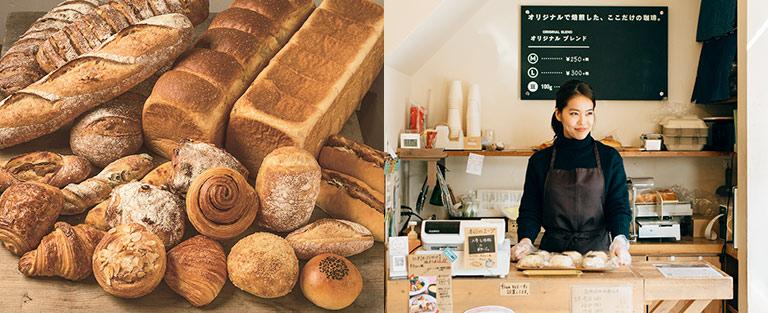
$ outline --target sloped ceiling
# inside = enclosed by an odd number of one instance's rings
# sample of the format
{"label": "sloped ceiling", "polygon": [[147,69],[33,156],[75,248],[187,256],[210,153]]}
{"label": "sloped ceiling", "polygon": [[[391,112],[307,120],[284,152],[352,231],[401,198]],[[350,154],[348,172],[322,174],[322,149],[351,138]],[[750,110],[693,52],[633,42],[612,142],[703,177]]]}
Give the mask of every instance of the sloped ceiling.
{"label": "sloped ceiling", "polygon": [[488,0],[425,0],[415,1],[391,0],[386,2],[385,15],[386,26],[385,31],[385,64],[405,74],[410,76],[417,72],[428,59],[471,18]]}

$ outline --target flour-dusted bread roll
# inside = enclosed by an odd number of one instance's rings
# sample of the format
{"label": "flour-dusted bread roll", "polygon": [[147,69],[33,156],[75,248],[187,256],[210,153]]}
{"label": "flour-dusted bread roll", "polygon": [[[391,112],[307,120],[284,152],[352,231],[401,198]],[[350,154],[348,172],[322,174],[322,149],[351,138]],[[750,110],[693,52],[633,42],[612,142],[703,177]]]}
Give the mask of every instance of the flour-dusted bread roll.
{"label": "flour-dusted bread roll", "polygon": [[171,161],[173,165],[173,176],[169,184],[170,190],[180,195],[184,195],[188,190],[190,185],[198,175],[208,169],[219,167],[229,168],[239,172],[243,177],[248,177],[248,170],[236,159],[226,151],[211,144],[202,142],[198,142],[191,140],[184,140],[174,151]]}
{"label": "flour-dusted bread roll", "polygon": [[608,256],[605,252],[601,251],[589,251],[584,257],[582,261],[582,267],[586,269],[606,269],[609,265],[609,260]]}
{"label": "flour-dusted bread roll", "polygon": [[530,254],[525,256],[517,263],[517,266],[525,268],[543,268],[545,265],[545,261],[543,256],[542,255],[534,254]]}
{"label": "flour-dusted bread roll", "polygon": [[304,149],[293,147],[284,147],[275,150],[266,157],[258,173],[256,181],[256,189],[261,205],[257,220],[258,224],[274,231],[285,232],[294,230],[306,224],[311,216],[319,193],[321,178],[321,169],[314,157]]}
{"label": "flour-dusted bread roll", "polygon": [[241,239],[233,246],[227,258],[227,269],[230,279],[234,285],[242,290],[261,298],[275,298],[283,296],[291,292],[298,279],[299,273],[299,263],[292,248],[285,239],[270,233],[258,232]]}
{"label": "flour-dusted bread roll", "polygon": [[277,148],[285,146],[298,146],[317,156],[328,136],[338,133],[356,108],[383,66],[383,41],[384,11],[382,6],[368,0],[325,0],[312,14],[286,45],[257,77],[245,93],[233,106],[226,133],[226,148],[242,162],[254,175],[267,154]]}
{"label": "flour-dusted bread roll", "polygon": [[576,266],[574,263],[573,259],[569,256],[562,254],[553,254],[550,258],[549,263],[548,261],[548,266],[558,268],[575,268]]}
{"label": "flour-dusted bread roll", "polygon": [[140,224],[159,237],[167,248],[173,247],[180,242],[184,234],[186,218],[184,204],[181,198],[170,192],[149,184],[134,181],[118,187],[113,191],[108,205],[105,211],[105,220],[111,228],[123,224],[135,223]]}
{"label": "flour-dusted bread roll", "polygon": [[562,254],[569,256],[573,261],[576,266],[580,266],[582,264],[583,256],[577,251],[566,251]]}
{"label": "flour-dusted bread roll", "polygon": [[73,153],[87,159],[93,164],[101,168],[120,158],[137,153],[143,145],[143,137],[141,127],[141,114],[144,98],[140,95],[129,91],[104,105],[91,110],[80,118],[72,129],[70,139],[70,145]]}
{"label": "flour-dusted bread roll", "polygon": [[224,145],[224,135],[229,114],[235,101],[240,97],[248,86],[301,25],[314,7],[312,0],[239,0],[231,2],[230,7],[218,14],[192,50],[176,62],[175,67],[160,78],[144,108],[144,130],[148,148],[168,158],[181,140],[187,138],[210,143],[220,147]]}

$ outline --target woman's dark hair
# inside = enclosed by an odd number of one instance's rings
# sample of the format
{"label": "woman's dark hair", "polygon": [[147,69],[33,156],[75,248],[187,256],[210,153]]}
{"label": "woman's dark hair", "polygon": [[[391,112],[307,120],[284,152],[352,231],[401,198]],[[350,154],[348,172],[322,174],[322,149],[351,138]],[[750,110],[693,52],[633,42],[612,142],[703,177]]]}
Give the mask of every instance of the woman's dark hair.
{"label": "woman's dark hair", "polygon": [[[574,97],[580,95],[589,98],[595,107],[596,103],[593,91],[590,85],[585,82],[577,80],[570,80],[561,85],[556,94],[556,108],[559,113],[566,107],[569,100]],[[563,137],[563,126],[561,122],[557,120],[556,113],[553,112],[551,119],[551,127],[555,133],[555,137]]]}

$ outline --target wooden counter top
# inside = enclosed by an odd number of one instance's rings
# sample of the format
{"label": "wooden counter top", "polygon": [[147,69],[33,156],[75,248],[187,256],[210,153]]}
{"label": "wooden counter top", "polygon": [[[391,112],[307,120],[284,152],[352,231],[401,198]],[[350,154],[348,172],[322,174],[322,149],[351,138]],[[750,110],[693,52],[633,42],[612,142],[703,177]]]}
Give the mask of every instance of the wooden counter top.
{"label": "wooden counter top", "polygon": [[689,254],[704,255],[711,254],[716,255],[721,253],[722,249],[722,241],[712,241],[702,238],[683,238],[682,240],[673,242],[663,242],[641,241],[635,242],[630,244],[630,253],[633,255],[666,255]]}

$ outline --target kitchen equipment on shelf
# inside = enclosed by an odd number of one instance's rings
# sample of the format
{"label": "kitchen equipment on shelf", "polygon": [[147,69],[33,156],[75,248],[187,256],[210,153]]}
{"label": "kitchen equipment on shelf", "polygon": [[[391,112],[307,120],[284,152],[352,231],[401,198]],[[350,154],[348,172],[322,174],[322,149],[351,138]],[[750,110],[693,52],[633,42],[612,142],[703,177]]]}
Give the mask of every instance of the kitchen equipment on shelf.
{"label": "kitchen equipment on shelf", "polygon": [[641,140],[643,140],[643,149],[646,151],[659,151],[661,150],[662,140],[662,135],[660,134],[653,134],[647,133],[649,134],[645,134],[641,135]]}
{"label": "kitchen equipment on shelf", "polygon": [[629,177],[628,182],[628,189],[632,212],[632,221],[630,225],[631,240],[657,238],[672,238],[680,240],[683,230],[680,225],[688,225],[693,214],[691,201],[679,201],[676,193],[670,190],[660,190],[656,188],[653,177]]}
{"label": "kitchen equipment on shelf", "polygon": [[699,151],[703,149],[708,137],[708,128],[704,121],[694,116],[687,116],[687,117],[676,119],[670,119],[662,124],[662,132],[664,140],[664,145],[671,151]]}

